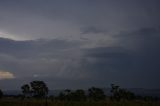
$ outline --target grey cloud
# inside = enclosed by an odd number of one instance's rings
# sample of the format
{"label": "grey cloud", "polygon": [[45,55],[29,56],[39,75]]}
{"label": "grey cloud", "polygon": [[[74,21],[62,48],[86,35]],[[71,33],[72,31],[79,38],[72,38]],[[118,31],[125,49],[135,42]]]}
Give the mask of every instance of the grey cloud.
{"label": "grey cloud", "polygon": [[160,37],[160,27],[152,27],[148,28],[143,28],[135,31],[129,32],[121,33],[115,36],[115,40],[116,39],[119,41],[116,43],[124,47],[126,47],[132,49],[134,49],[140,52],[143,52],[145,55],[145,51],[146,53],[150,53],[152,51],[153,53],[157,53],[159,50],[160,49],[158,45],[159,45]]}
{"label": "grey cloud", "polygon": [[[70,49],[70,50],[75,48],[79,48],[81,44],[80,42],[63,40],[56,39],[48,40],[33,40],[19,41],[15,41],[10,39],[0,38],[0,53],[5,54],[12,55],[17,57],[28,58],[26,57],[31,58],[35,58],[39,56],[43,56],[42,57],[46,55],[46,56],[49,55],[54,56],[58,55],[60,51],[63,54],[65,54],[65,50]],[[58,54],[57,53],[58,50]],[[67,51],[66,52],[67,54]]]}
{"label": "grey cloud", "polygon": [[105,34],[108,32],[105,30],[99,29],[95,27],[85,27],[87,28],[82,28],[81,30],[81,34],[102,34],[100,33]]}
{"label": "grey cloud", "polygon": [[[159,80],[159,72],[160,66],[159,62],[160,56],[159,57],[160,50],[159,46],[160,36],[160,29],[158,26],[160,25],[159,0],[106,0],[87,0],[83,1],[79,0],[61,0],[63,1],[55,0],[13,0],[15,1],[7,0],[0,0],[0,36],[5,38],[26,39],[31,39],[33,40],[17,41],[9,39],[0,38],[0,69],[14,73],[16,75],[16,79],[14,79],[16,85],[16,89],[21,82],[15,80],[27,81],[30,79],[37,79],[33,76],[37,74],[39,79],[43,79],[49,82],[49,86],[56,86],[52,83],[53,79],[57,85],[62,86],[69,82],[70,86],[77,84],[77,86],[101,85],[105,85],[116,82],[125,87],[153,87],[157,88],[160,86],[155,83]],[[46,40],[43,39],[39,40],[34,40],[32,39],[46,38]],[[98,36],[102,34],[108,36]],[[12,83],[11,80],[7,80],[9,85],[9,81]],[[82,83],[86,81],[86,84]],[[8,85],[3,84],[4,86]]]}
{"label": "grey cloud", "polygon": [[[124,72],[129,71],[132,67],[132,61],[134,60],[132,60],[134,56],[130,52],[129,50],[125,50],[124,48],[118,47],[96,47],[98,48],[93,48],[88,50],[87,49],[86,56],[90,61],[91,59],[91,63],[94,63],[89,67],[91,68],[97,72],[97,74],[104,75],[105,78],[105,73],[107,74],[109,72]],[[104,74],[101,74],[103,73],[104,71]],[[102,73],[98,73],[101,72],[102,72]]]}
{"label": "grey cloud", "polygon": [[53,40],[42,40],[22,41],[13,41],[15,40],[1,38],[0,41],[0,68],[4,70],[7,70],[12,72],[18,77],[27,77],[32,76],[35,74],[45,75],[54,76],[65,77],[71,76],[71,73],[73,78],[75,73],[76,75],[77,73],[78,72],[73,70],[77,68],[75,67],[79,67],[77,62],[78,62],[81,55],[82,54],[79,49],[81,44],[78,42],[62,40],[55,39]]}
{"label": "grey cloud", "polygon": [[[106,1],[104,0],[100,1],[96,0],[92,1],[89,0],[85,1],[81,1],[77,0],[77,1],[70,0],[66,2],[65,0],[60,1],[54,0],[55,1],[47,0],[48,1],[40,0],[33,0],[35,1],[30,0],[24,1],[26,0],[18,1],[20,0],[14,1],[5,1],[1,0],[0,9],[1,14],[0,15],[1,18],[0,23],[1,23],[0,27],[0,31],[8,32],[11,35],[7,37],[11,37],[13,36],[17,39],[24,39],[47,38],[55,38],[60,37],[67,38],[71,35],[78,39],[81,33],[95,33],[97,34],[101,32],[106,34],[105,28],[109,32],[113,32],[117,33],[123,30],[130,30],[137,29],[141,28],[145,26],[159,26],[159,6],[156,4],[160,3],[156,0],[149,1],[143,0],[141,1],[135,0],[125,1],[127,0],[113,1]],[[86,28],[84,31],[80,32],[81,28]],[[96,27],[87,28],[89,26],[94,26]]]}
{"label": "grey cloud", "polygon": [[[110,48],[95,48],[88,51],[91,51],[87,53],[87,60],[89,61],[86,67],[89,71],[90,75],[94,76],[94,79],[97,79],[97,83],[100,79],[106,81],[106,83],[110,83],[112,82],[119,83],[124,86],[134,86],[150,88],[151,86],[157,88],[160,86],[156,84],[159,79],[160,71],[159,73],[160,66],[158,61],[159,59],[159,54],[153,57],[150,57],[150,54],[147,54],[148,57],[142,55],[144,54],[138,53],[139,54],[130,51],[130,50],[123,49],[123,47],[118,48],[112,47]],[[147,84],[145,83],[146,81],[147,83]]]}
{"label": "grey cloud", "polygon": [[[87,50],[86,53],[88,61],[87,68],[93,71],[89,71],[93,74],[90,75],[98,76],[96,78],[108,80],[113,82],[120,83],[125,86],[125,80],[129,80],[127,81],[131,82],[126,85],[131,85],[135,83],[140,87],[142,85],[145,87],[150,87],[150,86],[154,87],[159,88],[159,85],[157,85],[157,80],[158,82],[160,73],[159,71],[160,67],[159,61],[160,57],[159,52],[160,54],[160,46],[159,48],[160,42],[160,31],[159,27],[151,27],[149,28],[144,28],[134,31],[128,32],[124,32],[114,36],[117,41],[115,44],[109,47],[98,47],[90,49]],[[147,84],[144,83],[147,82]]]}

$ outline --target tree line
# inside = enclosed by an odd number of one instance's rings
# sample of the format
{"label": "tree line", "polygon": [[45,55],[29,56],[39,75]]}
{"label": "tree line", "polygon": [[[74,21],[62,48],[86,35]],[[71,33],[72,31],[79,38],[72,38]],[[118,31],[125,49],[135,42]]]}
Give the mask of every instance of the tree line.
{"label": "tree line", "polygon": [[[152,97],[146,96],[144,97],[135,95],[134,93],[128,90],[121,88],[119,88],[121,87],[114,84],[111,84],[111,89],[110,91],[111,95],[106,95],[102,88],[92,87],[90,88],[86,91],[82,89],[73,90],[67,89],[63,91],[60,92],[59,95],[56,96],[52,95],[48,96],[49,90],[46,83],[42,81],[33,81],[28,84],[25,84],[21,86],[21,90],[23,94],[23,95],[19,96],[24,99],[27,98],[35,98],[48,99],[48,98],[52,100],[67,101],[103,101],[108,99],[113,100],[119,101],[122,100],[136,100],[134,99],[143,100],[155,100],[157,99]],[[4,97],[3,96],[3,93],[1,89],[0,91],[0,98]]]}

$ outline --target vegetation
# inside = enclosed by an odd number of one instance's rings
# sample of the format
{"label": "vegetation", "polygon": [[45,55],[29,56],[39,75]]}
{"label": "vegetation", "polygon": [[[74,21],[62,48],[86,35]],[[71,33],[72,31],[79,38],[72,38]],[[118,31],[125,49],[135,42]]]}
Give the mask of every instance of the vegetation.
{"label": "vegetation", "polygon": [[22,89],[22,93],[23,93],[25,97],[29,97],[31,94],[30,86],[27,84],[24,85],[20,88]]}
{"label": "vegetation", "polygon": [[21,101],[17,99],[11,99],[13,100],[8,99],[10,100],[1,100],[0,102],[0,106],[154,106],[160,106],[160,102],[156,101],[158,102],[154,101],[98,101],[100,102],[95,101],[89,102],[91,101],[77,101],[79,102],[75,101],[54,101],[48,100],[48,101],[47,105],[46,104],[45,100],[37,99],[33,99],[25,100]]}
{"label": "vegetation", "polygon": [[120,87],[113,84],[111,84],[111,91],[112,95],[111,97],[112,101],[113,99],[118,101],[122,99],[128,100],[132,100],[135,99],[135,94],[134,93],[129,91],[125,89],[120,88]]}
{"label": "vegetation", "polygon": [[144,97],[135,95],[134,93],[129,91],[125,89],[123,89],[116,85],[112,84],[111,85],[111,94],[110,96],[105,94],[103,90],[104,89],[93,87],[92,87],[87,90],[77,89],[79,90],[73,90],[67,89],[59,93],[59,95],[57,96],[52,95],[48,96],[48,92],[49,92],[47,85],[42,81],[33,81],[29,83],[31,84],[25,84],[21,86],[21,88],[23,95],[10,96],[4,95],[3,97],[3,93],[0,89],[0,98],[1,98],[0,102],[0,106],[160,106],[160,102],[158,98],[148,97],[149,96]]}
{"label": "vegetation", "polygon": [[89,95],[88,96],[90,100],[96,101],[105,100],[106,97],[103,90],[99,88],[91,87],[93,88],[88,89]]}
{"label": "vegetation", "polygon": [[30,81],[30,85],[28,84],[23,85],[21,88],[22,89],[22,93],[23,93],[25,97],[30,97],[32,94],[33,97],[42,98],[46,97],[48,93],[48,88],[46,84],[42,81],[32,81],[31,83]]}
{"label": "vegetation", "polygon": [[0,100],[3,96],[3,93],[1,89],[0,92]]}
{"label": "vegetation", "polygon": [[43,98],[47,96],[48,92],[48,88],[46,84],[42,81],[34,81],[30,83],[32,90],[33,95],[34,97]]}
{"label": "vegetation", "polygon": [[85,91],[81,89],[75,90],[77,91],[72,91],[68,89],[67,89],[63,92],[61,92],[57,98],[58,100],[65,101],[86,101],[87,98],[85,94]]}

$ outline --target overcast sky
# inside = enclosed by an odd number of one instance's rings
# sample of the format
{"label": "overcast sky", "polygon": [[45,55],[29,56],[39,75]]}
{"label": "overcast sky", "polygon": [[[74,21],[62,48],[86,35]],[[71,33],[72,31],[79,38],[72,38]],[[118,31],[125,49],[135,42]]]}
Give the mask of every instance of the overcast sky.
{"label": "overcast sky", "polygon": [[160,88],[160,84],[157,83],[160,81],[160,14],[160,0],[0,0],[0,88],[5,90],[14,89],[19,89],[22,84],[27,83],[33,80],[42,80],[46,82],[50,89],[77,88],[87,88],[92,86],[103,87],[108,87],[112,82],[123,87],[132,88]]}

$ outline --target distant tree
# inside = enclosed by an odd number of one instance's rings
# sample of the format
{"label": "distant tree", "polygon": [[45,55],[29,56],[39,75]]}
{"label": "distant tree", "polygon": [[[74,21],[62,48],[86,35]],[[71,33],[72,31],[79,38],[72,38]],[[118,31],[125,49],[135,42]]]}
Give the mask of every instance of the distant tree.
{"label": "distant tree", "polygon": [[43,98],[47,96],[48,94],[48,88],[46,84],[42,81],[33,81],[30,83],[34,97]]}
{"label": "distant tree", "polygon": [[31,90],[29,85],[27,84],[26,84],[21,87],[22,93],[23,93],[25,97],[27,97],[31,96]]}
{"label": "distant tree", "polygon": [[91,87],[93,88],[88,89],[88,93],[90,93],[88,95],[90,100],[98,101],[103,100],[105,100],[106,97],[103,90],[99,88]]}
{"label": "distant tree", "polygon": [[66,95],[62,92],[60,92],[57,98],[57,99],[62,101],[66,100]]}
{"label": "distant tree", "polygon": [[3,97],[3,93],[1,89],[0,90],[0,98],[2,98]]}
{"label": "distant tree", "polygon": [[76,90],[76,91],[72,93],[73,97],[74,100],[77,101],[85,101],[86,99],[85,91],[81,89],[80,89]]}
{"label": "distant tree", "polygon": [[135,99],[135,94],[130,91],[129,91],[125,89],[119,89],[119,94],[121,99],[131,100]]}
{"label": "distant tree", "polygon": [[154,101],[156,99],[154,97],[150,96],[144,96],[143,99],[145,101]]}
{"label": "distant tree", "polygon": [[85,91],[81,89],[79,89],[75,91],[71,91],[70,89],[66,89],[66,90],[63,91],[65,92],[60,92],[59,96],[58,97],[59,100],[72,101],[85,101],[86,99]]}
{"label": "distant tree", "polygon": [[72,91],[70,89],[66,89],[65,91],[64,89],[65,100],[70,101],[72,100]]}
{"label": "distant tree", "polygon": [[71,92],[71,90],[69,89],[65,89],[64,92],[65,95],[69,95]]}
{"label": "distant tree", "polygon": [[119,88],[120,87],[113,84],[111,84],[111,92],[112,94],[111,99],[114,100],[112,99],[119,100],[120,100]]}
{"label": "distant tree", "polygon": [[118,101],[122,99],[131,100],[135,99],[135,94],[132,92],[125,89],[120,88],[120,87],[113,84],[111,84],[111,92],[112,94],[111,99],[113,99],[118,100]]}

